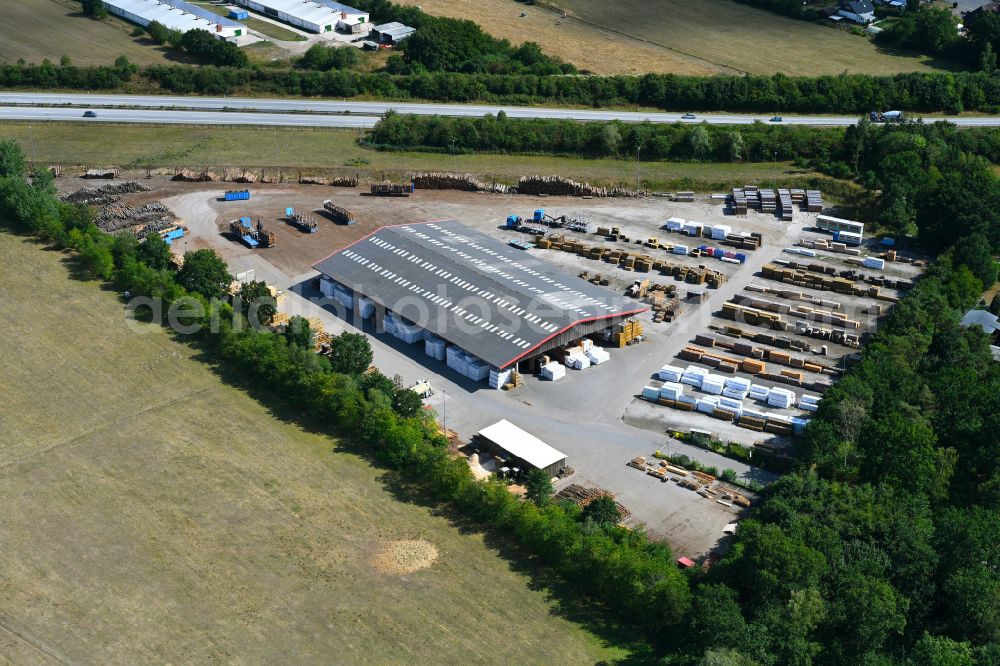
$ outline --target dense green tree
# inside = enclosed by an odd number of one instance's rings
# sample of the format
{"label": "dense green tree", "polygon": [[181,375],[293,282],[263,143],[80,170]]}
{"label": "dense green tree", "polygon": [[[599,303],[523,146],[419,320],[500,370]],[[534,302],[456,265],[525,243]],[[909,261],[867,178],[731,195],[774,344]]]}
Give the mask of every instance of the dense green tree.
{"label": "dense green tree", "polygon": [[370,343],[365,335],[358,333],[344,332],[331,339],[329,356],[332,369],[336,372],[352,375],[359,375],[365,372],[371,365],[373,358],[373,354]]}
{"label": "dense green tree", "polygon": [[984,233],[977,232],[963,237],[954,245],[953,256],[957,263],[965,265],[982,284],[984,288],[990,288],[997,280],[997,265],[994,259],[990,241]]}
{"label": "dense green tree", "polygon": [[221,299],[227,292],[234,278],[229,274],[227,264],[210,249],[201,249],[185,253],[182,268],[178,271],[177,280],[180,285],[190,291],[196,292],[210,299]]}
{"label": "dense green tree", "polygon": [[320,71],[328,71],[332,69],[348,69],[358,64],[360,60],[358,49],[348,46],[337,47],[320,44],[313,44],[306,52],[298,63],[301,68]]}
{"label": "dense green tree", "polygon": [[311,329],[309,322],[306,318],[298,315],[293,315],[284,327],[284,336],[289,345],[294,345],[302,349],[312,350],[314,342],[314,333]]}
{"label": "dense green tree", "polygon": [[172,258],[172,255],[170,247],[159,233],[155,232],[148,232],[142,243],[138,245],[135,252],[136,258],[155,270],[162,270],[168,267]]}
{"label": "dense green tree", "polygon": [[26,159],[19,143],[14,138],[4,138],[0,140],[0,178],[7,177],[24,177],[26,174]]}
{"label": "dense green tree", "polygon": [[276,300],[271,294],[269,287],[265,281],[251,281],[241,285],[238,295],[240,310],[249,320],[252,326],[266,326],[272,323],[277,312],[276,305]]}
{"label": "dense green tree", "polygon": [[595,499],[588,503],[581,513],[581,520],[599,525],[615,525],[619,522],[621,518],[615,502],[611,497],[605,495]]}
{"label": "dense green tree", "polygon": [[420,396],[414,390],[407,388],[400,388],[393,391],[392,402],[392,408],[398,415],[406,418],[413,417],[419,414],[423,408],[423,402]]}
{"label": "dense green tree", "polygon": [[553,486],[549,474],[542,470],[536,469],[531,469],[525,476],[524,484],[526,491],[526,498],[538,505],[543,505],[549,501],[553,492]]}

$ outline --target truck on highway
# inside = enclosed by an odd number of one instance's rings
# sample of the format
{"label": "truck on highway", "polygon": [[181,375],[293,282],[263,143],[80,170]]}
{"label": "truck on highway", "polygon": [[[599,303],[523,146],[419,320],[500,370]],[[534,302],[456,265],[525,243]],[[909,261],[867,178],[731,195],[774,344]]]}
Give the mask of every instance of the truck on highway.
{"label": "truck on highway", "polygon": [[904,115],[902,111],[895,110],[883,112],[875,111],[870,112],[869,117],[872,122],[881,123],[899,122],[904,119]]}

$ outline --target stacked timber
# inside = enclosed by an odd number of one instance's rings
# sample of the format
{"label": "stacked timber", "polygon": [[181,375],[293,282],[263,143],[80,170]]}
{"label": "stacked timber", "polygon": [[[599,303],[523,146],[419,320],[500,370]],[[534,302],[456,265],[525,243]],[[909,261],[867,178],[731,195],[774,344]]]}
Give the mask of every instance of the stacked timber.
{"label": "stacked timber", "polygon": [[98,168],[88,169],[79,177],[86,179],[114,179],[119,177],[119,170],[115,167],[109,167],[107,168]]}
{"label": "stacked timber", "polygon": [[129,194],[150,191],[148,188],[134,181],[126,181],[119,183],[109,184],[96,188],[83,188],[62,197],[63,201],[97,206],[110,204],[118,200],[119,196]]}
{"label": "stacked timber", "polygon": [[121,203],[116,202],[107,206],[94,216],[93,220],[96,226],[103,231],[111,233],[139,225],[146,225],[164,222],[175,223],[176,218],[172,212],[160,203],[151,203],[136,207],[132,207]]}
{"label": "stacked timber", "polygon": [[642,196],[642,193],[618,187],[608,188],[593,186],[588,183],[582,183],[566,178],[555,176],[522,176],[519,180],[517,190],[519,194],[536,195],[568,196],[623,197],[633,197]]}
{"label": "stacked timber", "polygon": [[357,187],[359,183],[358,176],[336,176],[329,180],[329,185],[336,187]]}
{"label": "stacked timber", "polygon": [[301,176],[299,179],[299,184],[314,185],[329,185],[328,179],[322,177],[308,176]]}
{"label": "stacked timber", "polygon": [[510,190],[506,185],[498,183],[487,184],[469,174],[444,173],[440,172],[425,172],[416,174],[412,178],[415,189],[446,190],[454,190],[475,192],[479,191],[483,192],[506,193]]}
{"label": "stacked timber", "polygon": [[220,176],[214,172],[210,171],[195,172],[187,169],[183,169],[172,177],[172,181],[189,182],[218,182],[222,180]]}

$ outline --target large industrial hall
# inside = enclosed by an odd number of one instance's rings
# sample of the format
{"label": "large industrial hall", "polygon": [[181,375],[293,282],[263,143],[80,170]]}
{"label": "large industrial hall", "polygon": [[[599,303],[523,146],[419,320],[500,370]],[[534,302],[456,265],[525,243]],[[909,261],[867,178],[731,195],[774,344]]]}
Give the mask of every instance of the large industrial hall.
{"label": "large industrial hall", "polygon": [[[541,358],[587,336],[593,336],[648,308],[585,281],[455,221],[386,226],[313,265],[323,275],[322,292],[357,312],[363,320],[374,317],[379,309],[384,310],[383,329],[410,344],[424,340],[426,353],[476,382],[489,378],[491,387],[502,387],[518,363]],[[593,350],[591,340],[586,340],[583,348]]]}

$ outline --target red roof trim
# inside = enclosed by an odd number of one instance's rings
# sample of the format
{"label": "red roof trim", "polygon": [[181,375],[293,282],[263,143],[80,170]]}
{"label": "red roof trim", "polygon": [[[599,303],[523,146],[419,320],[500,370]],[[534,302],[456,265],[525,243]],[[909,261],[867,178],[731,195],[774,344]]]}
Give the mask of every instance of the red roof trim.
{"label": "red roof trim", "polygon": [[575,321],[542,340],[521,354],[501,365],[500,370],[523,358],[553,338],[578,325],[595,321],[617,317],[624,317],[629,316],[647,311],[650,308],[643,308],[635,310],[587,318]]}

